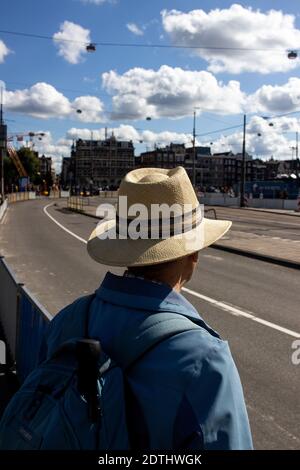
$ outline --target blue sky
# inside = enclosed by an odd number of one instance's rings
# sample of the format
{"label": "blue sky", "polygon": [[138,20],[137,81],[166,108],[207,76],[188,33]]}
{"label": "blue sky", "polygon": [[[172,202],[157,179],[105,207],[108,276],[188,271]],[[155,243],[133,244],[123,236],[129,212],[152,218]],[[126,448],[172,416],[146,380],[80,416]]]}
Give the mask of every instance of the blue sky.
{"label": "blue sky", "polygon": [[[248,116],[248,151],[262,157],[291,158],[299,123],[300,96],[299,59],[288,61],[286,51],[300,49],[300,17],[294,0],[253,1],[244,2],[189,0],[180,1],[96,0],[2,0],[1,5],[0,30],[46,36],[51,39],[41,39],[0,32],[0,79],[5,85],[5,114],[10,133],[46,132],[44,139],[35,143],[37,149],[54,157],[57,165],[62,156],[67,156],[72,137],[103,137],[105,126],[113,130],[118,137],[144,141],[137,145],[137,152],[175,140],[191,146],[192,118],[194,107],[197,111],[197,141],[202,144],[211,144],[214,151],[241,150],[241,129],[220,130],[241,124],[243,112]],[[86,53],[84,45],[90,42],[174,45],[183,45],[187,48],[96,47],[96,53]],[[274,126],[270,127],[261,116],[273,116]],[[209,49],[194,49],[201,44]],[[215,134],[202,135],[219,129]]]}

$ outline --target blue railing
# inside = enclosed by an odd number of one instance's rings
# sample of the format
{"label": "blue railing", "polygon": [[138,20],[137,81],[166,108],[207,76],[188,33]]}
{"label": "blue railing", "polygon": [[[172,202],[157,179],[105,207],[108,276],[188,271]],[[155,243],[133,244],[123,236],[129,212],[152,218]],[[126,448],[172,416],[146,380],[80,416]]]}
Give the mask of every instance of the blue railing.
{"label": "blue railing", "polygon": [[16,354],[16,369],[19,380],[22,382],[26,377],[38,364],[40,360],[41,349],[43,340],[48,323],[51,318],[49,314],[30,293],[24,286],[21,286],[19,290],[18,315],[17,320],[17,331]]}
{"label": "blue railing", "polygon": [[52,317],[47,311],[22,284],[18,283],[17,279],[5,261],[4,257],[0,257],[0,320],[1,324],[7,351],[6,358],[7,365],[10,369],[15,366],[19,380],[22,382],[31,371],[35,368],[39,361],[42,343],[46,327]]}

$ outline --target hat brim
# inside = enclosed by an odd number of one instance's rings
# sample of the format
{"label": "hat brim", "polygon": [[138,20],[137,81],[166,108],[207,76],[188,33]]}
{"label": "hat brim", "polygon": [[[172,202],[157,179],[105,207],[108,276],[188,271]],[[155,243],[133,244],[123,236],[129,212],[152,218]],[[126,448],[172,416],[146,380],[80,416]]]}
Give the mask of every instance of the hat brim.
{"label": "hat brim", "polygon": [[88,253],[95,261],[105,265],[122,267],[152,265],[178,259],[209,246],[218,240],[231,228],[232,221],[216,220],[204,218],[198,227],[188,232],[164,239],[141,239],[133,240],[129,238],[124,239],[118,238],[112,238],[108,235],[114,232],[116,224],[116,220],[110,220],[99,223],[91,235],[87,245]]}

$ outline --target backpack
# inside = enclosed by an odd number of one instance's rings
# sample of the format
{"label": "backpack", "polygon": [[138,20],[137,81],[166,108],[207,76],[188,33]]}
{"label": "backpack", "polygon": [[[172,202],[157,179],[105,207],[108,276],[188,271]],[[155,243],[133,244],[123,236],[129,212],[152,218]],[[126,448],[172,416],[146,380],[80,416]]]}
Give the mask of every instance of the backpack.
{"label": "backpack", "polygon": [[[143,441],[143,445],[133,435],[131,420],[127,420],[129,399],[135,426],[142,426],[141,412],[138,408],[138,402],[128,391],[128,382],[125,377],[130,368],[148,351],[163,340],[180,333],[200,328],[184,316],[167,312],[163,312],[150,315],[141,321],[136,329],[123,336],[119,344],[117,364],[102,351],[100,342],[88,337],[88,329],[73,332],[75,336],[64,342],[51,356],[28,375],[21,387],[8,404],[0,423],[0,450],[33,450],[37,449],[50,450],[121,450],[146,448],[150,445]],[[91,295],[80,299],[77,307],[88,325],[90,305],[95,295]],[[146,435],[144,429],[139,429],[137,434]]]}

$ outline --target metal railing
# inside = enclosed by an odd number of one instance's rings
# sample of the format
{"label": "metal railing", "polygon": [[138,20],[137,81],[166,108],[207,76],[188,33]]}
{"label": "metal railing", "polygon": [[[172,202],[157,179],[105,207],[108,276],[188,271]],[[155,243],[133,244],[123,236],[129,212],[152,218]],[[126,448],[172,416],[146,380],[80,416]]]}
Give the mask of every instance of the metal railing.
{"label": "metal railing", "polygon": [[52,317],[47,311],[34,297],[25,286],[19,283],[3,257],[0,257],[0,320],[6,346],[6,364],[8,369],[16,365],[16,368],[19,380],[22,382],[31,371],[35,368],[39,361],[42,341],[46,327]]}
{"label": "metal railing", "polygon": [[17,374],[21,382],[25,379],[28,374],[39,364],[42,344],[47,326],[52,317],[47,311],[31,294],[25,286],[19,286],[18,298],[16,342],[16,368]]}

